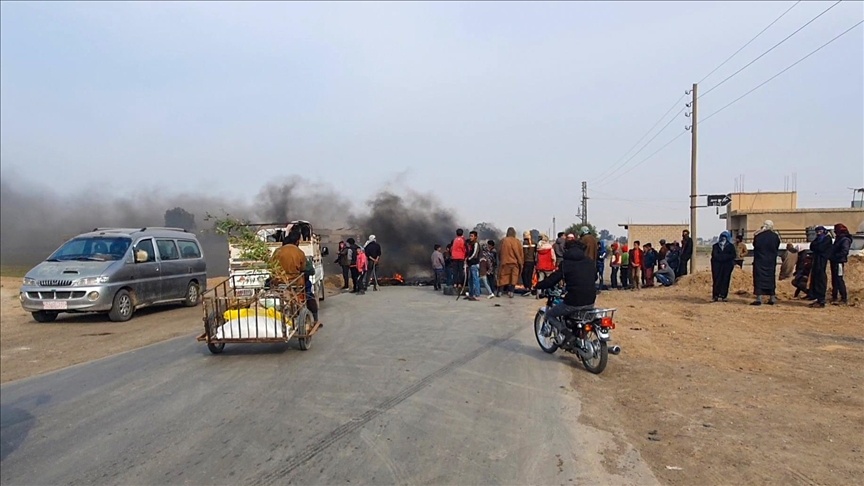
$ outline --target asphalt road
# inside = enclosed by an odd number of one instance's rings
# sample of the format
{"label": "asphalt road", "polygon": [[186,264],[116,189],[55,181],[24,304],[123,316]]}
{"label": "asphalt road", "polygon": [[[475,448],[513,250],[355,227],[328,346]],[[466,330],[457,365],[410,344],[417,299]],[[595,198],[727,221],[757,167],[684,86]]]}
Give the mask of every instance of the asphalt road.
{"label": "asphalt road", "polygon": [[[362,296],[344,295],[326,300],[322,312],[323,327],[309,351],[300,351],[294,341],[288,345],[227,345],[223,355],[213,356],[192,335],[0,387],[0,483],[10,484],[657,484],[655,477],[633,449],[607,433],[578,423],[581,396],[571,388],[574,359],[542,354],[533,338],[530,318],[537,301],[517,298],[477,302],[456,301],[425,288],[387,288]],[[613,466],[603,464],[604,456],[615,457]]]}

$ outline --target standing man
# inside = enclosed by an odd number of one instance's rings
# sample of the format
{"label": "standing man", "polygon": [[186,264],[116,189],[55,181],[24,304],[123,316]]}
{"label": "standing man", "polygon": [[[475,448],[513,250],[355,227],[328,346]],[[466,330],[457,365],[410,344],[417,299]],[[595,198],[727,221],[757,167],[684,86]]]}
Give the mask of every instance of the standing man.
{"label": "standing man", "polygon": [[348,244],[350,258],[349,261],[349,266],[351,271],[352,289],[350,293],[357,293],[359,289],[360,284],[358,281],[360,276],[360,272],[357,267],[357,255],[359,247],[356,245],[356,241],[352,238],[348,238],[346,241]]}
{"label": "standing man", "polygon": [[812,264],[810,280],[811,288],[810,297],[815,300],[810,306],[816,308],[824,308],[826,303],[827,283],[827,279],[826,268],[830,257],[832,253],[833,245],[831,237],[828,235],[825,227],[820,226],[816,228],[816,238],[810,243],[810,249],[812,253]]}
{"label": "standing man", "polygon": [[556,265],[560,263],[563,259],[565,242],[565,232],[558,232],[556,241],[553,245],[553,249],[555,253],[556,261]]}
{"label": "standing man", "polygon": [[488,240],[487,245],[490,257],[490,271],[488,275],[490,287],[495,293],[500,298],[500,292],[497,285],[496,277],[499,264],[498,259],[498,252],[495,246],[494,240]]}
{"label": "standing man", "polygon": [[678,277],[688,275],[688,265],[693,256],[693,241],[688,230],[682,231],[681,252],[679,262],[679,269],[675,272]]}
{"label": "standing man", "polygon": [[[834,230],[836,238],[833,245],[830,258],[830,267],[832,282],[832,296],[831,303],[834,305],[848,305],[848,297],[847,290],[844,278],[844,271],[848,258],[849,252],[851,247],[852,239],[848,229],[845,225],[839,223],[834,226]],[[841,300],[838,303],[838,292]]]}
{"label": "standing man", "polygon": [[[766,220],[760,230],[755,233],[753,240],[753,269],[754,291],[756,299],[751,305],[762,305],[762,295],[769,295],[768,305],[776,304],[776,278],[777,258],[779,253],[780,239],[774,229],[774,223],[770,220]],[[741,258],[740,248],[737,252],[737,258]]]}
{"label": "standing man", "polygon": [[431,257],[431,262],[434,274],[434,290],[439,292],[442,288],[442,282],[444,281],[445,263],[444,256],[441,251],[441,247],[439,244],[435,244]]}
{"label": "standing man", "polygon": [[[376,240],[376,235],[370,235],[368,240],[364,246],[364,250],[368,261],[368,269],[365,276],[364,288],[368,289],[370,280],[378,265],[382,253],[380,244]],[[373,290],[378,292],[377,277],[377,273],[374,273]]]}
{"label": "standing man", "polygon": [[643,253],[640,245],[640,241],[634,241],[634,245],[630,252],[630,259],[631,274],[630,278],[631,288],[637,291],[641,286],[641,274],[643,259]]}
{"label": "standing man", "polygon": [[[743,236],[739,234],[735,237],[736,239],[736,256],[735,263],[739,268],[743,269],[744,260],[747,255],[748,251],[746,244],[743,241]],[[755,234],[754,236],[754,242],[755,240]]]}
{"label": "standing man", "polygon": [[598,290],[602,290],[604,286],[605,261],[607,256],[607,251],[606,247],[605,240],[599,240],[598,244],[597,257],[596,263],[598,276]]}
{"label": "standing man", "polygon": [[516,236],[516,230],[512,227],[508,227],[505,238],[501,242],[499,252],[499,271],[497,280],[498,289],[505,289],[509,298],[513,298],[514,292],[514,288],[519,279],[522,269],[524,254],[520,243]]}
{"label": "standing man", "polygon": [[478,238],[478,233],[472,230],[469,234],[469,240],[467,244],[466,259],[466,264],[468,268],[470,277],[469,292],[467,300],[472,301],[478,301],[477,297],[481,296],[479,269],[481,253]]}
{"label": "standing man", "polygon": [[341,289],[345,290],[349,289],[350,263],[351,257],[349,253],[350,251],[347,244],[343,241],[339,241],[339,248],[336,261],[334,262],[341,266],[343,281],[343,285]]}
{"label": "standing man", "polygon": [[533,286],[533,277],[536,261],[536,254],[537,250],[529,231],[523,232],[523,242],[522,246],[523,250],[523,261],[524,263],[521,275],[522,283],[526,290],[531,292],[522,295],[526,296],[533,292],[532,288]]}
{"label": "standing man", "polygon": [[463,231],[461,228],[456,230],[456,236],[452,242],[450,247],[451,261],[454,285],[458,287],[459,295],[463,291],[462,287],[465,280],[465,269],[466,243],[463,235]]}

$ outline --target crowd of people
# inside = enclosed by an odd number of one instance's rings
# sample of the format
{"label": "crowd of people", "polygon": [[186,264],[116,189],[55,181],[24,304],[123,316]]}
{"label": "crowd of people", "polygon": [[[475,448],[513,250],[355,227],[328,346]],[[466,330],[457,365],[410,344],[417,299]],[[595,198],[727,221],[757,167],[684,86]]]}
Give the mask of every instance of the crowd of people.
{"label": "crowd of people", "polygon": [[357,245],[355,238],[349,238],[345,241],[340,241],[336,258],[334,262],[341,267],[343,279],[341,290],[349,290],[349,280],[351,285],[350,293],[364,295],[371,282],[374,291],[379,291],[377,269],[382,253],[381,245],[377,241],[375,235],[370,235],[364,245]]}
{"label": "crowd of people", "polygon": [[[586,259],[590,260],[595,267],[594,280],[595,292],[608,289],[636,289],[658,285],[672,286],[680,276],[686,275],[693,252],[693,243],[688,231],[683,232],[681,242],[660,241],[657,249],[650,243],[634,242],[632,249],[625,243],[614,242],[607,248],[606,241],[598,240],[587,226],[582,226],[578,235],[559,233],[553,243],[546,234],[541,233],[536,243],[530,232],[523,232],[521,243],[516,236],[516,230],[511,227],[500,242],[492,240],[480,242],[476,231],[471,231],[466,238],[462,229],[457,229],[454,239],[443,248],[438,244],[434,245],[430,263],[434,273],[434,290],[441,290],[445,286],[453,286],[460,295],[465,294],[468,300],[477,300],[485,293],[488,299],[499,297],[505,292],[511,299],[519,286],[523,296],[537,295],[536,286],[559,268],[564,259],[567,242],[578,242]],[[612,277],[607,286],[604,276],[607,259]]]}
{"label": "crowd of people", "polygon": [[[779,280],[793,278],[792,284],[796,287],[795,298],[804,293],[806,299],[813,301],[811,307],[822,308],[826,306],[828,284],[827,271],[830,267],[831,283],[831,304],[848,305],[848,295],[844,277],[844,273],[852,241],[848,228],[842,224],[835,224],[833,240],[826,227],[820,226],[815,229],[815,236],[808,249],[800,252],[793,244],[788,244],[782,256]],[[776,304],[777,259],[780,254],[781,239],[775,230],[773,222],[767,219],[753,237],[753,287],[756,298],[750,305]],[[740,235],[735,238],[735,245],[730,231],[723,231],[712,248],[711,263],[713,286],[712,301],[727,302],[732,272],[735,266],[743,267],[743,259],[749,252]]]}

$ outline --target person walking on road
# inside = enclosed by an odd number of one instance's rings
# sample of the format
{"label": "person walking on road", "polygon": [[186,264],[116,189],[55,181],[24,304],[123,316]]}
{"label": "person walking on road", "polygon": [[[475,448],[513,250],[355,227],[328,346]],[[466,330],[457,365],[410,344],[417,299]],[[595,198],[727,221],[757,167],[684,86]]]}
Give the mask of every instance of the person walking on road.
{"label": "person walking on road", "polygon": [[470,279],[467,300],[472,301],[477,301],[481,293],[480,288],[480,279],[479,270],[481,253],[480,248],[480,244],[478,240],[478,233],[472,230],[469,234],[469,241],[467,242],[466,259],[466,265],[469,272]]}
{"label": "person walking on road", "polygon": [[356,269],[358,273],[358,280],[357,284],[359,288],[356,293],[359,295],[365,295],[365,287],[366,277],[368,270],[368,260],[365,251],[362,247],[357,247],[357,254]]}
{"label": "person walking on road", "polygon": [[532,239],[532,234],[528,231],[523,232],[523,242],[522,246],[523,250],[523,265],[521,275],[522,284],[529,293],[523,294],[526,296],[533,292],[533,279],[536,262],[537,249]]}
{"label": "person walking on road", "polygon": [[347,240],[349,251],[349,266],[351,271],[352,287],[351,293],[357,293],[360,287],[362,282],[359,281],[360,275],[357,265],[357,258],[359,247],[353,238],[348,238]]}
{"label": "person walking on road", "polygon": [[335,262],[341,267],[343,280],[343,285],[341,289],[345,290],[349,289],[350,267],[351,261],[350,250],[348,246],[344,241],[339,241],[339,248]]}

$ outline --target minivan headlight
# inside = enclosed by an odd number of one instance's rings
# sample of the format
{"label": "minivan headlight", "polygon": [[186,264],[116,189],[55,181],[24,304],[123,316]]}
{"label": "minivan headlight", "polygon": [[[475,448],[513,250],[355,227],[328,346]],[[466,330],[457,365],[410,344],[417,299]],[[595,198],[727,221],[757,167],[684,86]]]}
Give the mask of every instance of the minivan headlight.
{"label": "minivan headlight", "polygon": [[26,286],[33,286],[37,285],[37,283],[36,279],[32,278],[24,277],[23,280],[23,285]]}
{"label": "minivan headlight", "polygon": [[83,286],[96,285],[106,283],[110,280],[107,276],[99,276],[97,277],[92,277],[82,278],[77,280],[74,285],[79,286]]}

